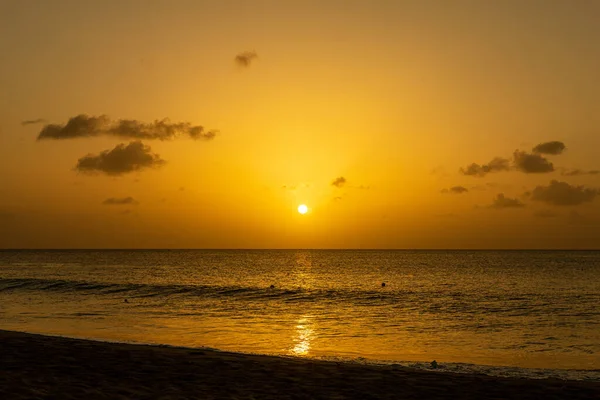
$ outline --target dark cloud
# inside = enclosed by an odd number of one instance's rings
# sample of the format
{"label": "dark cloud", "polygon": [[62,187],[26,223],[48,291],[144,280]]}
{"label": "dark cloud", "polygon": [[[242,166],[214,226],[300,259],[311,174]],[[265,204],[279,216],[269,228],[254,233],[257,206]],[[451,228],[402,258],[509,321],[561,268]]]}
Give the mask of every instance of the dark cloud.
{"label": "dark cloud", "polygon": [[554,171],[554,165],[545,158],[538,154],[532,154],[517,150],[514,152],[513,161],[516,169],[525,173],[546,173]]}
{"label": "dark cloud", "polygon": [[135,205],[139,204],[134,198],[129,196],[130,197],[120,198],[108,198],[104,200],[102,204],[107,205]]}
{"label": "dark cloud", "polygon": [[460,172],[465,175],[482,177],[492,172],[508,171],[510,168],[509,160],[501,157],[496,157],[488,163],[482,165],[475,163],[471,164],[465,168],[461,168]]}
{"label": "dark cloud", "polygon": [[462,186],[454,186],[448,189],[443,189],[442,192],[443,193],[459,194],[466,193],[469,191],[468,189]]}
{"label": "dark cloud", "polygon": [[41,123],[45,123],[46,121],[45,119],[39,118],[37,119],[29,120],[25,120],[21,122],[21,125],[25,126],[28,125]]}
{"label": "dark cloud", "polygon": [[343,187],[347,181],[344,177],[339,177],[332,181],[331,185],[336,187],[339,188]]}
{"label": "dark cloud", "polygon": [[106,115],[102,115],[98,117],[81,114],[70,119],[65,125],[55,124],[50,124],[43,127],[36,140],[53,139],[67,139],[105,135],[115,136],[123,138],[139,139],[154,140],[152,139],[165,140],[170,140],[182,136],[187,136],[196,140],[201,139],[208,140],[213,139],[218,132],[213,130],[207,131],[201,126],[195,126],[188,122],[181,122],[173,123],[167,118],[149,123],[146,123],[135,120],[128,120],[124,119],[113,121]]}
{"label": "dark cloud", "polygon": [[526,205],[516,198],[508,198],[503,195],[505,194],[499,193],[496,197],[490,207],[495,209],[512,208],[521,208]]}
{"label": "dark cloud", "polygon": [[88,137],[97,136],[103,133],[110,121],[110,120],[105,114],[98,117],[92,117],[82,114],[69,119],[69,120],[65,125],[51,124],[44,126],[38,135],[37,140],[52,139],[68,139],[80,137]]}
{"label": "dark cloud", "polygon": [[[539,144],[532,149],[533,153],[528,153],[523,151],[517,150],[513,153],[512,163],[517,170],[526,173],[545,173],[554,171],[554,165],[540,154],[550,154],[554,155],[561,154],[566,148],[563,142],[556,141],[552,141]],[[487,164],[479,165],[481,164],[473,163],[464,168],[460,168],[460,172],[465,175],[482,177],[492,172],[509,171],[511,168],[511,160],[500,157],[496,157]]]}
{"label": "dark cloud", "polygon": [[574,186],[567,183],[554,180],[552,180],[548,186],[537,186],[531,193],[531,199],[553,205],[560,206],[572,206],[593,201],[596,196],[600,193],[598,189],[587,188],[583,186]]}
{"label": "dark cloud", "polygon": [[257,53],[254,51],[247,51],[245,52],[240,53],[235,57],[235,61],[238,66],[245,67],[249,67],[252,62],[258,57]]}
{"label": "dark cloud", "polygon": [[151,123],[145,123],[135,120],[119,120],[107,129],[106,132],[108,134],[125,138],[148,139],[169,140],[181,136],[187,136],[196,140],[201,139],[208,140],[213,139],[216,135],[216,131],[205,131],[202,126],[192,126],[191,123],[185,122],[173,123],[167,118],[162,120],[157,120]]}
{"label": "dark cloud", "polygon": [[591,170],[585,171],[587,170],[573,169],[569,170],[567,169],[563,169],[561,173],[561,175],[566,176],[571,176],[592,175],[596,175],[600,174],[600,170]]}
{"label": "dark cloud", "polygon": [[531,150],[535,153],[554,155],[558,155],[562,153],[566,148],[565,143],[558,141],[549,141],[551,142],[540,143]]}
{"label": "dark cloud", "polygon": [[158,154],[152,153],[150,147],[145,145],[140,141],[132,141],[128,145],[120,144],[111,150],[106,150],[96,155],[89,154],[79,159],[75,168],[78,172],[91,173],[99,172],[109,175],[116,176],[131,172],[138,171],[146,168],[159,167],[165,164]]}

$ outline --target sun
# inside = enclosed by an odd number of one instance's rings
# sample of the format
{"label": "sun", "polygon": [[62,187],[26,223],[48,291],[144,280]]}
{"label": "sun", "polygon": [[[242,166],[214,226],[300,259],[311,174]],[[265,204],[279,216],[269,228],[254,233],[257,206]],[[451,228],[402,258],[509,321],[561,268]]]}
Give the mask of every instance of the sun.
{"label": "sun", "polygon": [[306,214],[308,211],[308,207],[304,204],[302,204],[298,206],[298,212],[301,214]]}

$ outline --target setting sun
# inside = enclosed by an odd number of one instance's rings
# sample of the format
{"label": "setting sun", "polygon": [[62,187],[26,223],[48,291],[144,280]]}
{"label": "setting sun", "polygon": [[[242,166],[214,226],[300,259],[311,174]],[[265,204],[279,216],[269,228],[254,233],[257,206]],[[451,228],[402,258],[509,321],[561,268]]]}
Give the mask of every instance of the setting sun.
{"label": "setting sun", "polygon": [[306,214],[308,211],[308,207],[304,204],[302,204],[298,206],[298,212],[301,214]]}

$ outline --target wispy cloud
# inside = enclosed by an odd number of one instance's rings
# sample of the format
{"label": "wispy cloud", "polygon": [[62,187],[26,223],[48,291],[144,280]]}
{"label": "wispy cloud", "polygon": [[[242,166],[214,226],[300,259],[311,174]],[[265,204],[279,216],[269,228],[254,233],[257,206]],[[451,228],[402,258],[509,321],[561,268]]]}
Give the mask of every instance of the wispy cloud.
{"label": "wispy cloud", "polygon": [[44,119],[40,118],[37,119],[27,120],[22,121],[21,124],[23,126],[48,122]]}
{"label": "wispy cloud", "polygon": [[85,173],[103,173],[109,175],[116,176],[148,168],[155,168],[164,165],[165,161],[157,154],[151,152],[151,148],[145,145],[140,141],[134,141],[126,145],[121,143],[111,150],[105,150],[98,154],[89,154],[79,159],[75,168],[77,171]]}
{"label": "wispy cloud", "polygon": [[592,175],[596,175],[600,174],[600,170],[591,170],[571,169],[562,169],[561,174],[561,175],[566,176],[573,176]]}
{"label": "wispy cloud", "polygon": [[238,66],[245,67],[249,67],[254,60],[258,58],[257,52],[253,51],[246,51],[236,55],[235,60],[234,58],[235,62]]}
{"label": "wispy cloud", "polygon": [[460,186],[454,186],[448,189],[444,189],[441,191],[442,193],[459,194],[466,193],[469,191],[466,187]]}
{"label": "wispy cloud", "polygon": [[66,124],[50,124],[43,127],[36,140],[53,139],[57,140],[99,136],[106,135],[124,138],[151,140],[170,140],[182,136],[186,136],[196,140],[200,139],[207,140],[213,139],[218,134],[216,130],[207,131],[200,125],[193,125],[188,122],[172,122],[167,118],[148,123],[141,122],[137,120],[122,119],[114,121],[104,114],[98,117],[81,114],[71,118]]}
{"label": "wispy cloud", "polygon": [[102,204],[107,205],[135,205],[140,204],[134,198],[129,196],[130,197],[118,198],[108,198],[102,202]]}

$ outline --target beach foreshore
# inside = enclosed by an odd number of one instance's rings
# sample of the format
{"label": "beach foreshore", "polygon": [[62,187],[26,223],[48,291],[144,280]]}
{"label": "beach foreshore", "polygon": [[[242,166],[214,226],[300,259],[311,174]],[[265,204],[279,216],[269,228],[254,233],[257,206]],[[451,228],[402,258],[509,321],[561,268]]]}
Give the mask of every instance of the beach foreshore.
{"label": "beach foreshore", "polygon": [[381,366],[223,352],[212,350],[101,342],[7,331],[0,331],[0,399],[272,399],[545,399],[600,399],[600,382],[518,379],[424,371],[395,366]]}

